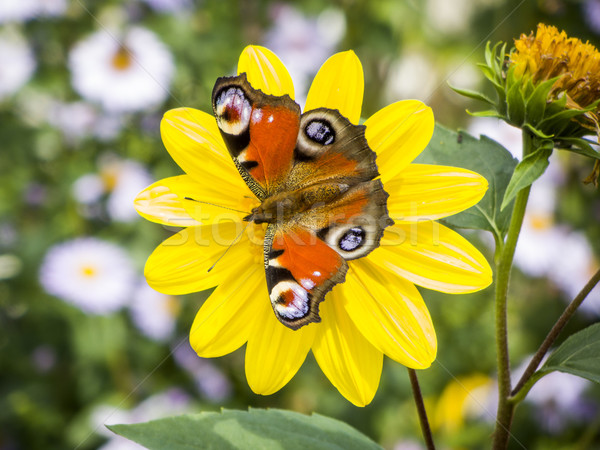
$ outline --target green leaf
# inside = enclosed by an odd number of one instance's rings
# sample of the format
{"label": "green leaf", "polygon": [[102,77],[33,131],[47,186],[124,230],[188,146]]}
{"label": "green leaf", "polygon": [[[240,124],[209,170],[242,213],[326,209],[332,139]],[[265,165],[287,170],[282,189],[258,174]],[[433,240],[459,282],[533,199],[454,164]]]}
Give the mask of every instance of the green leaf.
{"label": "green leaf", "polygon": [[224,410],[220,413],[210,412],[188,415],[169,417],[149,422],[129,425],[112,425],[108,427],[112,431],[152,450],[231,449],[318,449],[382,449],[376,443],[345,423],[316,414],[310,416],[285,410],[269,409],[251,409],[247,411]]}
{"label": "green leaf", "polygon": [[[507,99],[506,97],[508,117],[513,124],[520,125],[525,121],[525,103],[519,82],[515,82],[512,84],[506,84],[510,87],[507,92]],[[513,73],[510,70],[509,73]]]}
{"label": "green leaf", "polygon": [[459,88],[453,86],[449,84],[449,87],[456,92],[466,97],[485,102],[492,105],[496,103],[488,97],[481,93],[472,90]]}
{"label": "green leaf", "polygon": [[527,156],[517,165],[511,178],[502,201],[501,210],[504,210],[507,205],[510,204],[520,190],[529,186],[544,173],[549,164],[548,158],[552,153],[554,145],[552,141],[543,141],[544,144],[532,153]]}
{"label": "green leaf", "polygon": [[554,371],[559,371],[579,376],[595,382],[600,383],[600,323],[596,323],[572,335],[568,338],[553,352],[539,371],[545,374]]}
{"label": "green leaf", "polygon": [[596,151],[585,139],[579,138],[561,138],[558,144],[570,144],[574,147],[561,147],[557,149],[563,150],[572,152],[595,159],[600,160],[600,152]]}
{"label": "green leaf", "polygon": [[489,184],[489,188],[482,200],[476,205],[458,214],[443,219],[444,223],[455,227],[487,230],[495,234],[498,238],[502,238],[507,231],[510,218],[509,211],[501,212],[499,207],[512,174],[517,162],[507,150],[498,143],[484,136],[479,140],[463,131],[458,132],[449,130],[436,124],[433,136],[428,146],[415,161],[416,163],[434,164],[462,167],[477,172],[486,178]]}
{"label": "green leaf", "polygon": [[554,84],[560,76],[559,77],[555,77],[545,81],[536,86],[532,94],[528,98],[526,102],[527,118],[535,124],[536,123],[543,118],[545,112],[549,94]]}
{"label": "green leaf", "polygon": [[496,74],[491,67],[488,66],[482,63],[478,63],[477,65],[480,69],[485,77],[498,89],[498,88],[503,89],[503,86],[501,85],[497,79],[497,75]]}
{"label": "green leaf", "polygon": [[528,123],[527,123],[523,125],[523,128],[525,128],[532,132],[535,135],[543,139],[551,139],[555,136],[551,135],[548,135],[544,133],[530,124]]}
{"label": "green leaf", "polygon": [[479,111],[473,112],[469,110],[465,111],[470,115],[474,117],[493,117],[501,119],[505,118],[501,115],[495,110],[491,110]]}
{"label": "green leaf", "polygon": [[[574,109],[565,109],[558,113],[546,118],[538,124],[538,127],[548,130],[549,129],[553,129],[559,126],[564,123],[568,123],[572,119],[578,116],[584,115],[589,110],[587,109],[578,110]],[[560,129],[564,129],[564,125],[563,127]],[[558,135],[558,132],[554,133]]]}

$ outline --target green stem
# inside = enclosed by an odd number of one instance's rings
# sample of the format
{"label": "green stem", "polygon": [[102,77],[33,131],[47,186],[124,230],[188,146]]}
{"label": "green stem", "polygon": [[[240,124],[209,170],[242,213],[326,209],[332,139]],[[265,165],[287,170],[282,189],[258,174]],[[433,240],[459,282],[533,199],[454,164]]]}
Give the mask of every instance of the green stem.
{"label": "green stem", "polygon": [[[498,375],[498,406],[493,449],[502,450],[507,448],[514,411],[514,404],[509,401],[511,390],[510,369],[508,343],[507,312],[507,301],[509,281],[514,255],[524,216],[530,191],[530,185],[517,193],[505,244],[502,248],[497,266],[495,299],[496,311],[496,344]],[[533,137],[528,131],[523,130],[523,158],[534,150]]]}
{"label": "green stem", "polygon": [[428,450],[435,450],[435,447],[424,403],[416,372],[414,369],[408,369],[408,371],[414,398],[417,409],[422,431],[423,436]]}

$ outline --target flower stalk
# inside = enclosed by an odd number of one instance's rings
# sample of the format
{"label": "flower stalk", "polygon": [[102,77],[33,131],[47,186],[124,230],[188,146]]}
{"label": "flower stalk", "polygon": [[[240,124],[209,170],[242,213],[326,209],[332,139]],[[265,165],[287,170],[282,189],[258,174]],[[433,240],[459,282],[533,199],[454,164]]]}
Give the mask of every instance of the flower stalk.
{"label": "flower stalk", "polygon": [[435,450],[435,446],[424,403],[417,375],[415,370],[409,368],[408,371],[412,389],[415,402],[420,422],[423,437],[428,450]]}
{"label": "flower stalk", "polygon": [[[517,193],[506,240],[500,252],[500,256],[497,268],[495,297],[496,313],[496,343],[498,374],[498,404],[496,428],[494,435],[494,449],[503,449],[507,448],[514,409],[514,405],[509,400],[511,393],[510,366],[508,343],[507,310],[507,300],[510,275],[516,247],[521,229],[530,191],[530,185]],[[534,136],[527,130],[523,130],[523,158],[535,151]]]}

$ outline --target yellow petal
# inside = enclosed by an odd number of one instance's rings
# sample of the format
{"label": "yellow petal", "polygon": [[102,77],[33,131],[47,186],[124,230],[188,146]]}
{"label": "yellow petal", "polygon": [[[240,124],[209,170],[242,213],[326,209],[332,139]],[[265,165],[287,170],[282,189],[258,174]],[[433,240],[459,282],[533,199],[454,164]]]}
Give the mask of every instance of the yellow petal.
{"label": "yellow petal", "polygon": [[333,55],[324,63],[314,78],[308,94],[304,110],[307,111],[321,107],[336,109],[352,123],[359,124],[364,91],[364,79],[362,67],[359,59],[353,51],[345,51]]}
{"label": "yellow petal", "polygon": [[287,94],[294,100],[294,86],[290,75],[285,66],[277,56],[270,50],[261,46],[252,45],[246,47],[241,54],[238,63],[238,75],[245,72],[251,86],[262,91],[266,94],[281,96]]}
{"label": "yellow petal", "polygon": [[263,295],[254,310],[251,320],[254,324],[246,349],[245,370],[248,383],[253,392],[264,395],[270,395],[285,386],[302,365],[313,342],[317,325],[311,324],[294,331],[281,324],[275,316],[268,295],[265,280]]}
{"label": "yellow petal", "polygon": [[399,174],[385,184],[385,189],[390,195],[387,204],[390,216],[397,221],[409,221],[432,220],[451,215],[466,209],[479,202],[484,195],[488,187],[488,181],[479,174],[465,169],[443,166],[414,164],[410,164]]}
{"label": "yellow petal", "polygon": [[197,314],[190,331],[190,344],[200,357],[217,357],[233,352],[244,344],[248,339],[257,319],[255,311],[260,308],[260,302],[269,302],[264,272],[260,264],[255,264],[245,269],[229,271],[229,275],[204,303]]}
{"label": "yellow petal", "polygon": [[214,117],[201,111],[190,108],[178,108],[166,112],[161,122],[161,133],[164,144],[174,161],[189,175],[198,182],[205,184],[216,183],[225,187],[228,183],[244,184],[234,164],[222,138]]}
{"label": "yellow petal", "polygon": [[318,325],[317,332],[312,350],[318,363],[322,370],[331,382],[346,399],[357,406],[365,406],[371,402],[379,385],[383,361],[383,354],[370,343],[365,338],[357,328],[344,308],[344,298],[337,286],[320,305],[320,314],[323,322]]}
{"label": "yellow petal", "polygon": [[391,271],[420,286],[447,293],[462,293],[473,292],[487,287],[492,281],[492,271],[484,256],[469,242],[457,233],[436,222],[427,221],[416,223],[400,223],[386,229],[379,248],[369,256],[369,260],[380,267]]}
{"label": "yellow petal", "polygon": [[134,207],[140,215],[150,221],[170,226],[180,226],[184,227],[201,225],[186,210],[182,203],[182,199],[176,194],[178,184],[180,179],[188,176],[185,175],[177,177],[173,177],[160,180],[154,183],[139,193],[134,201]]}
{"label": "yellow petal", "polygon": [[[240,223],[228,222],[222,222],[209,225],[187,228],[172,236],[155,249],[146,262],[145,271],[145,276],[149,285],[159,292],[173,295],[184,294],[204,290],[215,286],[223,281],[228,273],[238,271],[243,272],[246,268],[254,265],[261,266],[262,249],[260,245],[253,244],[245,235],[236,242],[236,237],[242,232],[244,225]],[[209,273],[209,268],[218,261],[216,265]]]}
{"label": "yellow petal", "polygon": [[366,259],[350,261],[350,269],[345,283],[341,286],[345,300],[345,307],[349,315],[362,334],[378,349],[392,359],[410,368],[422,369],[430,366],[436,356],[437,342],[434,328],[427,308],[420,294],[413,284],[385,271],[381,271]]}
{"label": "yellow petal", "polygon": [[418,100],[404,100],[392,104],[380,110],[368,119],[364,124],[366,128],[365,134],[368,144],[377,154],[377,164],[384,184],[398,174],[424,150],[432,137],[434,126],[433,110]]}

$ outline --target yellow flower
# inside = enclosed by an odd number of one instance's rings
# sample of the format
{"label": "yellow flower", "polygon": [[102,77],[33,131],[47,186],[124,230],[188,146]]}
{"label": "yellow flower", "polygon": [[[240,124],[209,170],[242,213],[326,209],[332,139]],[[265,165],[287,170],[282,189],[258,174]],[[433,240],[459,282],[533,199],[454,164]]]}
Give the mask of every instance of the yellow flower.
{"label": "yellow flower", "polygon": [[[433,220],[467,209],[479,201],[487,189],[486,179],[470,171],[451,167],[410,164],[431,139],[434,123],[431,109],[419,101],[407,100],[385,107],[365,122],[367,142],[377,154],[377,163],[387,193],[389,214],[397,224],[386,229],[381,245],[366,258],[350,261],[345,283],[336,285],[320,305],[321,322],[310,324],[294,331],[281,324],[273,313],[266,286],[262,246],[263,226],[250,222],[244,232],[242,219],[258,202],[240,176],[226,148],[213,115],[187,107],[166,112],[161,125],[162,138],[169,153],[186,174],[158,181],[139,194],[134,204],[142,216],[159,223],[186,227],[162,243],[148,259],[144,273],[151,287],[168,294],[182,294],[217,287],[200,309],[190,331],[190,344],[202,358],[226,355],[246,344],[245,365],[247,381],[254,392],[265,395],[278,391],[294,376],[310,350],[333,385],[353,404],[363,406],[371,402],[378,387],[384,354],[410,368],[427,368],[436,357],[437,342],[430,315],[415,285],[450,293],[473,292],[491,284],[491,270],[484,257],[464,238]],[[351,50],[333,55],[320,69],[308,93],[305,110],[321,107],[337,109],[356,125],[360,117],[364,83],[361,63]],[[294,94],[291,78],[281,61],[265,47],[249,46],[241,54],[237,73],[245,72],[252,87],[273,95]]]}
{"label": "yellow flower", "polygon": [[515,67],[515,78],[531,78],[534,85],[553,78],[559,77],[553,85],[551,95],[555,98],[561,93],[566,93],[569,99],[579,107],[586,107],[600,99],[600,52],[592,45],[575,38],[569,38],[564,31],[559,32],[557,28],[539,23],[535,37],[533,32],[528,35],[522,34],[520,39],[515,40],[515,49],[510,55],[510,65]]}
{"label": "yellow flower", "polygon": [[496,407],[492,405],[492,394],[494,390],[494,381],[487,375],[477,373],[453,379],[445,388],[440,397],[434,409],[434,413],[432,419],[432,429],[437,430],[442,429],[448,432],[455,432],[462,428],[467,417],[491,415],[490,411]]}

